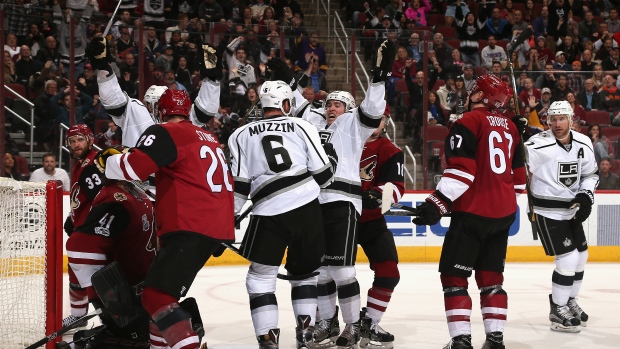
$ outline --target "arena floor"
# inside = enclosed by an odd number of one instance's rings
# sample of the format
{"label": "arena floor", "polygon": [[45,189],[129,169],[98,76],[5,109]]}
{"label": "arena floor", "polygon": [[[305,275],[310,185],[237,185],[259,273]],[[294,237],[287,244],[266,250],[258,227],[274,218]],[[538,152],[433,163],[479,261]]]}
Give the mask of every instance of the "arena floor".
{"label": "arena floor", "polygon": [[[620,347],[619,317],[620,313],[620,279],[617,275],[620,264],[606,263],[592,263],[587,265],[579,303],[590,316],[589,325],[578,334],[557,333],[549,330],[548,314],[549,310],[548,299],[553,263],[509,263],[506,270],[504,287],[509,295],[508,321],[505,332],[506,347],[510,349],[550,348],[579,349],[616,348]],[[383,328],[395,335],[395,349],[419,348],[442,348],[449,339],[443,307],[443,296],[436,264],[408,264],[400,264],[401,279],[381,324]],[[203,268],[188,294],[198,300],[206,330],[206,338],[209,349],[242,349],[257,348],[252,325],[245,286],[245,276],[248,266],[219,266]],[[290,287],[288,282],[279,280],[277,293],[280,310],[280,348],[295,348],[294,335],[294,320],[290,302]],[[472,315],[473,340],[475,348],[480,348],[484,340],[484,329],[478,306],[478,295],[474,279],[469,279],[474,285],[470,293],[473,297],[474,311]],[[359,264],[358,277],[362,290],[362,304],[365,305],[365,290],[371,285],[373,274],[366,264]],[[66,299],[65,316],[69,313],[68,303]]]}

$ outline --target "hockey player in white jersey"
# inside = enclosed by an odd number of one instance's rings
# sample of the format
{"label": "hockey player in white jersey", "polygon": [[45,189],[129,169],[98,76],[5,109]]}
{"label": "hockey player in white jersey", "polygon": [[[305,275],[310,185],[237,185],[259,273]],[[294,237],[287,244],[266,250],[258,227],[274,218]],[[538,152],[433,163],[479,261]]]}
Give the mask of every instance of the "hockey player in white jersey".
{"label": "hockey player in white jersey", "polygon": [[591,141],[587,136],[570,130],[573,116],[572,106],[566,101],[556,101],[549,107],[547,120],[550,129],[530,138],[526,143],[528,166],[532,175],[530,187],[534,213],[532,227],[540,238],[546,254],[555,257],[555,269],[552,276],[552,291],[549,295],[551,330],[576,333],[586,326],[589,317],[576,302],[583,279],[585,265],[588,257],[587,242],[582,224],[590,215],[594,199],[593,194],[598,182],[598,170]]}
{"label": "hockey player in white jersey", "polygon": [[[378,50],[376,62],[373,69],[373,78],[364,100],[359,107],[355,107],[355,101],[349,92],[335,90],[326,97],[325,108],[313,109],[298,90],[294,93],[300,104],[294,115],[308,121],[318,128],[322,143],[333,145],[339,160],[333,183],[322,190],[319,199],[324,218],[325,254],[319,275],[318,292],[318,308],[321,321],[315,329],[315,347],[328,347],[336,345],[340,348],[353,348],[360,339],[360,289],[356,276],[355,263],[357,248],[357,230],[362,208],[362,193],[359,166],[361,156],[365,142],[379,125],[386,105],[385,98],[385,81],[388,77],[394,57],[394,44],[386,40]],[[285,64],[278,59],[270,59],[268,66],[278,78],[287,81],[294,81]],[[339,331],[337,299],[339,303],[345,325],[343,332]]]}
{"label": "hockey player in white jersey", "polygon": [[[293,108],[294,99],[291,87],[282,81],[267,81],[261,86],[259,97],[262,105],[264,118],[238,128],[230,137],[228,143],[231,156],[231,167],[235,190],[235,213],[238,214],[248,199],[253,201],[253,214],[240,249],[244,257],[252,261],[245,281],[250,300],[251,316],[260,348],[269,349],[278,348],[279,337],[277,300],[275,295],[276,277],[286,249],[288,249],[285,267],[290,275],[301,275],[311,273],[319,269],[324,252],[323,222],[318,197],[321,188],[332,184],[334,167],[321,144],[316,128],[304,120],[288,117]],[[317,275],[303,280],[290,281],[293,310],[296,320],[296,332],[297,348],[313,348],[313,332],[317,302]]]}

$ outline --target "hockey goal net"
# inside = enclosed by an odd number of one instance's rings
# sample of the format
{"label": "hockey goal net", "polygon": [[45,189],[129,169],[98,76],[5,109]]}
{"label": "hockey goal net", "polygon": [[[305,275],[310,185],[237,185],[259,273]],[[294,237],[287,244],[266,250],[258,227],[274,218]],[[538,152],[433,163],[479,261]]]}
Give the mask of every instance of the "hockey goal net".
{"label": "hockey goal net", "polygon": [[[50,181],[46,183],[22,182],[0,177],[0,349],[22,349],[60,328],[62,321],[62,186],[60,182]],[[53,348],[54,343],[50,343],[47,348]]]}

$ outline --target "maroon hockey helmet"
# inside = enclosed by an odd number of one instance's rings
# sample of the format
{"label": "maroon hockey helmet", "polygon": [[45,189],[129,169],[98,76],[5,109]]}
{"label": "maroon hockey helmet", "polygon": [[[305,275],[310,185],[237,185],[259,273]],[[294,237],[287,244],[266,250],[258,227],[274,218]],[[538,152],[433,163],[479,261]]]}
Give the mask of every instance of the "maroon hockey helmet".
{"label": "maroon hockey helmet", "polygon": [[186,91],[182,90],[175,90],[167,89],[161,96],[158,103],[158,110],[161,111],[161,117],[169,117],[175,115],[182,116],[189,119],[190,110],[192,103]]}
{"label": "maroon hockey helmet", "polygon": [[69,143],[69,139],[72,137],[80,135],[86,138],[88,142],[92,144],[94,141],[94,137],[93,133],[89,127],[85,124],[77,124],[72,126],[71,126],[66,133],[65,140],[67,144]]}
{"label": "maroon hockey helmet", "polygon": [[491,74],[487,74],[477,77],[467,93],[471,99],[471,95],[479,91],[483,91],[483,96],[480,102],[485,104],[494,109],[500,109],[504,107],[512,95],[512,90],[506,83],[496,76]]}

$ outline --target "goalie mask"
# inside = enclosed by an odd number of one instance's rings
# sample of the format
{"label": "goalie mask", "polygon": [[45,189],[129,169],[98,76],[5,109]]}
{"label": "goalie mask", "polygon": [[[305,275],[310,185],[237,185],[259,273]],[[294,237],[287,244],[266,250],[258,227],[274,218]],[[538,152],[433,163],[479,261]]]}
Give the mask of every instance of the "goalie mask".
{"label": "goalie mask", "polygon": [[164,92],[169,89],[165,86],[152,85],[146,92],[144,96],[144,102],[147,107],[152,118],[155,123],[159,123],[161,122],[159,118],[158,111],[158,103],[160,98]]}
{"label": "goalie mask", "polygon": [[[287,117],[294,108],[295,104],[293,93],[289,85],[282,81],[266,81],[260,88],[259,98],[263,109],[266,108],[273,108],[281,110]],[[291,107],[288,112],[285,111],[283,106],[285,100],[288,100]]]}
{"label": "goalie mask", "polygon": [[345,107],[345,112],[348,112],[356,107],[356,103],[354,98],[349,92],[345,91],[333,91],[327,95],[324,105],[324,109],[326,110],[327,102],[331,100],[342,102]]}
{"label": "goalie mask", "polygon": [[[503,81],[494,75],[490,74],[486,74],[478,77],[469,89],[468,94],[470,103],[482,103],[493,109],[498,110],[504,108],[508,101],[512,95],[512,89]],[[473,94],[478,92],[483,92],[481,99],[477,101],[472,101],[471,98]]]}

